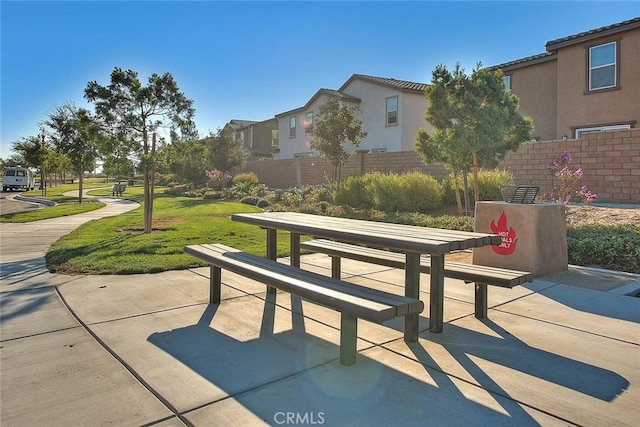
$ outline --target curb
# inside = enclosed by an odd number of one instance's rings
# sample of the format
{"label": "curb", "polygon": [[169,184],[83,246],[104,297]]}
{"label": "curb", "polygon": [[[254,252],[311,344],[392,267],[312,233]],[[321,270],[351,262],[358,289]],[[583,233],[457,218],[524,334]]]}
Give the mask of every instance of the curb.
{"label": "curb", "polygon": [[33,203],[38,204],[49,206],[53,206],[57,205],[57,203],[53,201],[48,200],[29,197],[19,196],[21,195],[15,195],[14,199],[25,202]]}

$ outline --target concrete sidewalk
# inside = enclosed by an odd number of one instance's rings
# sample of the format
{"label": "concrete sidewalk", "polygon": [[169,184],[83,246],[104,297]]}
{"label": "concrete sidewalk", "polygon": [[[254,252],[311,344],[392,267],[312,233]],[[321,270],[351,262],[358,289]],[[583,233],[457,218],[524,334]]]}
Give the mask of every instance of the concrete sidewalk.
{"label": "concrete sidewalk", "polygon": [[[398,320],[382,326],[360,321],[358,362],[348,368],[338,364],[339,314],[283,293],[267,296],[264,286],[225,271],[221,305],[208,306],[208,268],[148,275],[112,276],[67,276],[48,273],[43,257],[48,245],[86,220],[136,207],[128,202],[106,199],[109,207],[74,217],[23,224],[0,224],[0,319],[0,425],[150,425],[173,426],[317,424],[328,425],[637,425],[640,415],[640,298],[593,290],[540,279],[515,289],[491,288],[489,318],[481,322],[473,317],[473,288],[457,280],[446,280],[445,323],[443,334],[428,333],[428,307],[423,311],[420,341],[409,345],[402,340],[402,323]],[[403,273],[398,270],[343,260],[346,280],[402,294]],[[330,260],[324,255],[306,255],[302,267],[330,275]],[[423,290],[422,298],[427,307],[430,297]]]}

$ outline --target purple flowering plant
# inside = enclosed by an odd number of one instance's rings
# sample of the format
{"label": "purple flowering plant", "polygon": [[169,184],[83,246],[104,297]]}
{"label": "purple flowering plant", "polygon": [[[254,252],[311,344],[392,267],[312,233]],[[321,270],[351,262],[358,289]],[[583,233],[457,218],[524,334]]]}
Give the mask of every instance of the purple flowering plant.
{"label": "purple flowering plant", "polygon": [[582,167],[574,170],[569,166],[572,162],[572,156],[568,151],[564,150],[561,156],[549,163],[548,168],[558,180],[558,184],[553,186],[549,198],[556,203],[567,204],[572,200],[575,195],[579,196],[582,202],[586,204],[595,200],[597,195],[589,191],[586,185],[582,185],[579,190],[575,190],[580,184],[583,174]]}
{"label": "purple flowering plant", "polygon": [[229,183],[230,183],[232,179],[231,175],[225,173],[216,169],[210,171],[205,169],[205,174],[208,180],[208,186],[216,190],[220,190],[227,187]]}

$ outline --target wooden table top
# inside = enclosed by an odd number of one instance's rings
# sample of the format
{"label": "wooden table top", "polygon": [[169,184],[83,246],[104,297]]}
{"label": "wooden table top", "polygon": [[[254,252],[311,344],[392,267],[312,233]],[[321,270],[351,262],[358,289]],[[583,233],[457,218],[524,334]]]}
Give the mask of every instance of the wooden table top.
{"label": "wooden table top", "polygon": [[255,225],[265,228],[279,229],[295,233],[384,248],[401,252],[407,252],[435,254],[445,254],[453,251],[488,245],[498,245],[502,242],[500,236],[492,234],[441,229],[364,220],[341,218],[292,212],[266,212],[251,214],[232,214],[232,220]]}

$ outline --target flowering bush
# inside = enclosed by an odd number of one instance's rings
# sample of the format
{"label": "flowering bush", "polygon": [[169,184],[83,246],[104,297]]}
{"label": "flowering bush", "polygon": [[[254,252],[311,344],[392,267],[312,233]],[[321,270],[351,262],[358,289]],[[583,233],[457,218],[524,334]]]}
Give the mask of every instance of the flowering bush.
{"label": "flowering bush", "polygon": [[567,204],[573,199],[574,195],[580,196],[582,202],[586,204],[596,199],[597,195],[589,191],[586,185],[582,185],[579,190],[575,190],[580,183],[583,175],[583,171],[581,167],[573,171],[569,166],[572,162],[572,157],[570,153],[565,150],[560,157],[550,162],[548,167],[559,181],[557,185],[554,185],[549,198],[556,203]]}
{"label": "flowering bush", "polygon": [[216,190],[220,190],[227,187],[232,180],[231,176],[221,171],[215,169],[210,171],[205,169],[205,174],[209,180],[209,184],[212,188]]}

